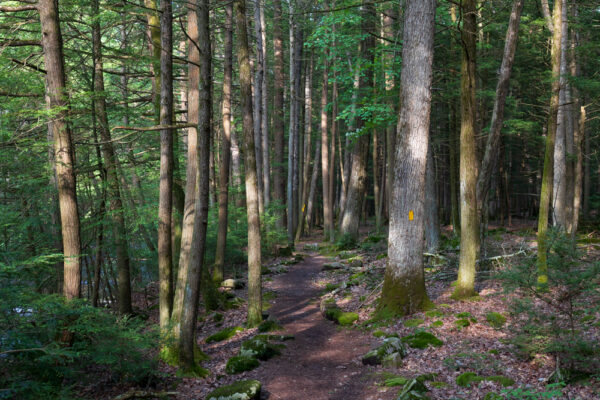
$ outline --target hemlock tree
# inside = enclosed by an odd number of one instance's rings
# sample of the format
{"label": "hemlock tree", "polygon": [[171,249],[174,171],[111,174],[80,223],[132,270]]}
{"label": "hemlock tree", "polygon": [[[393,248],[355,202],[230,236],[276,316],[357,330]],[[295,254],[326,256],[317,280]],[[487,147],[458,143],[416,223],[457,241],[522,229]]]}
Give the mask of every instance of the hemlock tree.
{"label": "hemlock tree", "polygon": [[476,102],[475,98],[476,78],[477,0],[465,0],[462,4],[463,23],[461,33],[462,52],[461,73],[461,120],[460,143],[460,222],[461,226],[459,267],[457,283],[452,297],[459,298],[470,297],[476,293],[474,288],[476,269],[476,261],[479,249],[479,228],[476,191],[477,169],[476,144]]}
{"label": "hemlock tree", "polygon": [[80,297],[81,279],[81,260],[80,225],[77,200],[76,183],[76,176],[74,170],[74,151],[70,127],[66,119],[69,107],[69,100],[65,80],[62,40],[57,3],[53,0],[40,0],[38,4],[42,35],[42,46],[46,71],[46,93],[47,109],[55,114],[53,119],[49,123],[54,143],[54,158],[57,184],[64,259],[64,270],[63,293],[67,299]]}
{"label": "hemlock tree", "polygon": [[555,143],[559,103],[560,81],[560,70],[562,31],[562,0],[557,0],[554,5],[552,21],[552,41],[551,54],[552,84],[546,142],[540,199],[537,236],[538,240],[537,258],[538,278],[538,285],[543,287],[547,285],[548,280],[547,273],[547,258],[548,244],[547,242],[548,218],[551,199],[553,192],[553,176]]}
{"label": "hemlock tree", "polygon": [[253,126],[252,95],[251,75],[247,32],[246,9],[245,0],[235,0],[235,14],[238,42],[238,57],[242,115],[243,123],[244,151],[246,197],[248,228],[248,308],[247,325],[256,327],[262,320],[261,265],[261,251],[260,220],[258,200],[258,189]]}
{"label": "hemlock tree", "polygon": [[429,302],[425,288],[423,262],[425,219],[425,185],[429,135],[434,34],[435,0],[409,0],[406,5],[403,36],[404,44],[402,55],[404,61],[402,69],[399,126],[393,173],[394,177],[391,196],[388,248],[388,263],[386,268],[384,284],[378,311],[381,316],[410,314],[424,309]]}

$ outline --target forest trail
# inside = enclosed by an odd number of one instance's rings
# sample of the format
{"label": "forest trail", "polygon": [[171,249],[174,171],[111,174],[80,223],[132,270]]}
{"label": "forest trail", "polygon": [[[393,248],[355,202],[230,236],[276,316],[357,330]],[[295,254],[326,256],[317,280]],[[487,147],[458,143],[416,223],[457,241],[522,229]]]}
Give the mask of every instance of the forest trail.
{"label": "forest trail", "polygon": [[295,340],[286,342],[287,347],[280,356],[262,364],[260,368],[249,373],[249,377],[261,380],[268,400],[295,400],[374,399],[382,397],[373,383],[374,376],[360,361],[362,355],[369,351],[372,338],[355,329],[342,328],[323,318],[319,309],[319,295],[322,290],[317,285],[316,279],[327,258],[316,254],[310,254],[301,262],[290,268],[288,273],[276,276],[271,285],[278,295],[275,303],[269,311],[284,327],[286,333],[295,335]]}

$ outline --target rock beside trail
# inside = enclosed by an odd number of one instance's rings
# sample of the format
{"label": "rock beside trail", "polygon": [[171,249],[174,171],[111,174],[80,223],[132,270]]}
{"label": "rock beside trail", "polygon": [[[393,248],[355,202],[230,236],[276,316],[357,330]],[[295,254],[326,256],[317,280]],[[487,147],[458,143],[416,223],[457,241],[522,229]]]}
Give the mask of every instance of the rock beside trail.
{"label": "rock beside trail", "polygon": [[323,315],[326,319],[330,320],[342,326],[349,326],[354,324],[359,318],[357,313],[353,312],[345,312],[340,309],[337,305],[334,299],[330,298],[328,299],[324,299],[320,304],[320,310]]}
{"label": "rock beside trail", "polygon": [[255,380],[243,380],[230,385],[220,387],[208,394],[205,400],[259,400],[262,386],[260,381]]}
{"label": "rock beside trail", "polygon": [[221,287],[229,289],[240,289],[244,287],[246,284],[242,281],[235,279],[226,279],[221,283]]}
{"label": "rock beside trail", "polygon": [[347,267],[343,264],[339,262],[332,262],[323,265],[322,268],[323,271],[327,271],[338,270],[346,268]]}
{"label": "rock beside trail", "polygon": [[363,356],[362,363],[366,365],[381,365],[398,367],[401,366],[402,359],[406,356],[406,350],[400,338],[393,337],[389,337],[384,339],[383,343],[377,347],[373,349]]}

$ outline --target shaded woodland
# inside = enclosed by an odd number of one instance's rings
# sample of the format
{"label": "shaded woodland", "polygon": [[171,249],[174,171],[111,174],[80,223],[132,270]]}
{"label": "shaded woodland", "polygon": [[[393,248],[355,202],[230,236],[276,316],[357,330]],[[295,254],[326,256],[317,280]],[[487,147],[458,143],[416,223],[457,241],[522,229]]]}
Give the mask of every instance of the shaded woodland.
{"label": "shaded woodland", "polygon": [[[592,399],[600,397],[600,156],[600,5],[593,0],[404,0],[400,1],[212,0],[0,0],[0,399],[83,398],[242,398],[469,399]],[[313,373],[319,379],[335,381],[329,389],[310,381],[304,394],[288,387]]]}

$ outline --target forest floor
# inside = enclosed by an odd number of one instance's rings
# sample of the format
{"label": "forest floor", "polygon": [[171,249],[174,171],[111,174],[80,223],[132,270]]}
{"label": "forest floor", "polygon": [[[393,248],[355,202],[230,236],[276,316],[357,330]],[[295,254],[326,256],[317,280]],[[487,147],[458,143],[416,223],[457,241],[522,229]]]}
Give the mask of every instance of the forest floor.
{"label": "forest floor", "polygon": [[[580,399],[600,399],[600,382],[590,379],[567,386],[558,397],[542,397],[549,377],[555,369],[554,359],[546,355],[524,357],[509,340],[514,334],[514,324],[520,322],[508,311],[511,297],[493,277],[494,271],[510,263],[517,263],[535,251],[535,237],[528,226],[513,230],[493,229],[486,241],[486,266],[478,271],[477,289],[480,295],[467,301],[458,302],[451,299],[451,282],[455,280],[458,256],[457,244],[449,239],[439,254],[428,258],[426,272],[428,295],[436,305],[435,310],[389,321],[374,321],[372,316],[381,287],[386,261],[386,240],[376,235],[367,235],[357,249],[340,251],[332,245],[323,244],[315,237],[297,246],[296,257],[278,258],[270,261],[265,267],[263,298],[270,319],[277,321],[284,328],[271,333],[294,335],[294,339],[285,341],[282,354],[260,364],[255,370],[229,376],[225,371],[227,360],[239,352],[241,343],[257,335],[257,329],[245,329],[224,341],[205,343],[206,338],[226,327],[243,326],[245,321],[245,305],[224,312],[205,314],[199,321],[199,346],[211,358],[202,365],[211,372],[206,379],[182,378],[177,387],[177,399],[202,399],[215,388],[245,379],[257,379],[263,383],[263,399],[296,399],[325,400],[332,399],[390,400],[397,398],[402,387],[391,384],[433,373],[426,383],[429,399],[483,399],[487,393],[503,393],[504,398],[526,399],[549,398]],[[444,342],[442,346],[422,349],[407,348],[407,354],[399,367],[362,365],[362,358],[370,349],[382,343],[383,335],[396,334],[401,337],[426,330]],[[343,310],[357,312],[360,319],[350,327],[341,327],[324,318],[318,304],[325,298],[333,298]],[[500,382],[485,380],[465,387],[457,385],[456,377],[468,371],[484,377],[503,376],[514,381],[513,385],[504,388]],[[495,328],[486,319],[488,312],[498,312],[506,318],[506,324]],[[600,260],[600,246],[594,244],[584,247],[587,259]],[[245,288],[233,291],[236,297],[245,299]],[[593,329],[589,332],[600,342],[600,329]],[[459,320],[468,320],[467,326],[460,326]],[[165,367],[165,372],[174,373],[172,369]],[[596,314],[593,323],[598,326]]]}

